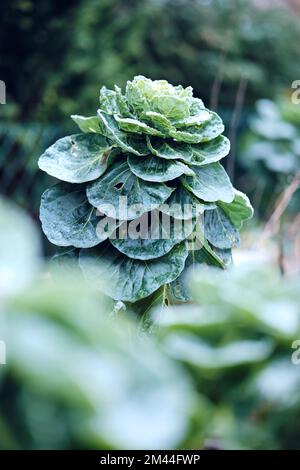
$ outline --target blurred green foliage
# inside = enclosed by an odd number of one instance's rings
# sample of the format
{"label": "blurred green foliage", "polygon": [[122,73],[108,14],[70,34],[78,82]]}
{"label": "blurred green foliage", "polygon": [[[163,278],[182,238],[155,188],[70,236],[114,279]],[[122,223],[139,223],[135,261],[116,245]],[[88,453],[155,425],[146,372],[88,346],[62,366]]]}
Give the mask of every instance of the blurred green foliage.
{"label": "blurred green foliage", "polygon": [[1,200],[0,220],[7,225],[7,235],[0,234],[0,257],[1,275],[7,275],[6,282],[0,284],[0,339],[5,341],[7,352],[7,365],[0,365],[0,449],[99,448],[135,449],[140,448],[176,448],[183,442],[190,430],[192,417],[197,409],[197,423],[203,429],[207,415],[205,400],[194,393],[189,377],[177,363],[163,354],[155,338],[138,337],[136,325],[129,315],[116,317],[113,303],[71,272],[49,272],[43,276],[36,276],[36,266],[39,252],[34,228],[20,210]]}
{"label": "blurred green foliage", "polygon": [[[261,215],[273,211],[276,199],[293,178],[300,170],[300,106],[292,103],[290,96],[282,96],[277,101],[265,100],[259,100],[256,104],[256,110],[249,122],[249,128],[240,136],[239,151],[239,162],[246,172],[247,178],[248,193],[253,194],[253,202]],[[299,190],[294,196],[289,206],[289,210],[292,214],[299,212]]]}
{"label": "blurred green foliage", "polygon": [[[239,449],[299,449],[300,431],[300,409],[299,390],[300,384],[299,363],[299,353],[291,348],[294,341],[300,339],[300,299],[297,279],[283,279],[273,266],[248,265],[235,266],[227,272],[217,270],[197,268],[190,276],[188,282],[195,304],[172,307],[164,311],[156,310],[153,314],[157,330],[167,354],[184,365],[191,374],[199,390],[210,399],[214,406],[214,412],[205,434],[218,448]],[[291,363],[293,352],[295,363]]]}
{"label": "blurred green foliage", "polygon": [[[0,288],[0,339],[5,340],[7,349],[7,365],[0,365],[0,449],[102,449],[173,448],[200,449],[204,446],[221,448],[286,449],[299,449],[300,428],[299,373],[299,349],[291,348],[294,341],[300,339],[300,299],[297,280],[285,280],[271,267],[244,265],[225,271],[194,267],[186,279],[195,303],[175,307],[157,306],[138,327],[135,319],[119,303],[115,305],[74,273],[71,268],[63,273],[48,267],[44,274],[38,275],[39,251],[34,228],[21,211],[1,201],[0,212],[2,222],[9,228],[10,237],[0,236],[1,273],[12,274]],[[151,320],[150,329],[144,327]],[[12,288],[7,288],[10,280]]]}
{"label": "blurred green foliage", "polygon": [[76,113],[89,114],[94,107],[95,92],[103,85],[111,86],[115,83],[122,86],[135,75],[142,74],[154,79],[164,78],[175,84],[192,85],[196,95],[202,98],[208,106],[213,92],[213,103],[229,107],[233,106],[239,82],[242,77],[248,80],[246,100],[250,105],[259,97],[273,97],[278,88],[287,88],[300,73],[300,63],[296,60],[300,35],[299,20],[286,8],[257,9],[250,1],[242,0],[76,0],[72,2],[19,0],[1,1],[0,12],[1,23],[0,36],[1,78],[7,82],[8,101],[17,104],[17,117],[24,119],[37,119],[44,122],[64,120],[67,114]]}

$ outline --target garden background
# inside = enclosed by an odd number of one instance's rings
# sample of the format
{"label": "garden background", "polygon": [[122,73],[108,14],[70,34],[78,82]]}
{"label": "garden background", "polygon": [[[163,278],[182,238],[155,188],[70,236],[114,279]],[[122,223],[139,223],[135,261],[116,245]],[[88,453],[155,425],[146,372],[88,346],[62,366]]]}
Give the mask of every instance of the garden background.
{"label": "garden background", "polygon": [[[195,96],[202,98],[208,108],[218,111],[225,123],[225,133],[231,142],[231,152],[224,165],[235,186],[249,196],[255,210],[255,218],[246,224],[242,234],[242,248],[235,255],[237,261],[252,256],[275,265],[284,276],[295,278],[300,272],[300,106],[292,102],[292,83],[300,78],[300,1],[192,0],[89,0],[60,1],[2,0],[0,7],[0,79],[6,83],[6,105],[0,105],[0,193],[21,206],[39,226],[38,216],[41,194],[54,181],[38,169],[37,161],[42,152],[58,138],[78,131],[69,116],[73,114],[92,115],[94,111],[100,87],[118,85],[122,87],[137,74],[154,79],[165,79],[174,85],[193,86]],[[46,400],[38,398],[33,408],[30,394],[40,394],[29,386],[34,380],[28,377],[15,384],[12,377],[0,392],[8,404],[0,421],[0,447],[40,447],[97,446],[100,442],[91,429],[88,441],[64,428],[81,421],[77,414],[60,425],[58,417],[70,413],[49,393]],[[216,428],[227,429],[228,441],[215,444],[222,447],[298,447],[300,405],[287,393],[292,419],[288,422],[284,412],[267,423],[268,431],[256,437],[257,427],[245,430],[245,441],[237,436],[233,419],[225,405],[220,404]],[[153,445],[198,446],[204,436],[198,431],[206,420],[203,405],[201,422],[193,427],[170,440],[149,441]],[[101,438],[104,444],[113,448],[122,445],[129,447],[147,444],[147,440],[138,440],[139,431],[133,428],[131,441],[123,436]],[[212,386],[210,379],[201,392],[218,404],[220,399],[217,389]],[[44,425],[52,415],[52,425],[59,431],[39,436],[39,415]],[[218,379],[227,391],[237,380],[237,376],[224,377],[221,373]],[[41,235],[43,257],[47,258],[56,251]],[[8,400],[12,390],[22,417],[15,417]],[[275,284],[265,289],[271,298],[271,289],[282,289]],[[229,402],[243,408],[235,397],[230,396]],[[42,311],[51,295],[48,291],[44,297]],[[202,389],[196,369],[196,390]],[[118,341],[118,333],[110,332],[113,343]],[[65,304],[56,310],[64,312]],[[253,279],[253,292],[258,288]],[[59,292],[57,303],[64,296]],[[89,332],[87,342],[93,343]],[[258,327],[257,336],[265,335],[260,331]],[[71,383],[64,383],[62,387],[69,387]],[[104,435],[109,436],[109,430],[105,429]],[[260,408],[257,414],[267,412]],[[237,331],[236,338],[244,334]],[[67,324],[66,330],[74,328]]]}

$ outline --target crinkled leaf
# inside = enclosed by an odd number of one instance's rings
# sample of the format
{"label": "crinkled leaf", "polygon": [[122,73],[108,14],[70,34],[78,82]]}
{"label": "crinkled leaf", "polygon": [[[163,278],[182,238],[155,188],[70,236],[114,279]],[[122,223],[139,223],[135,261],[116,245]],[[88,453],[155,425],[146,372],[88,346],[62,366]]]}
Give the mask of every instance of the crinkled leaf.
{"label": "crinkled leaf", "polygon": [[204,165],[216,162],[225,157],[229,153],[230,149],[230,141],[224,136],[220,136],[215,139],[206,143],[202,143],[191,146],[193,154],[190,163],[194,165]]}
{"label": "crinkled leaf", "polygon": [[230,147],[230,142],[225,136],[220,136],[211,141],[193,145],[181,142],[177,142],[163,139],[147,138],[147,144],[150,151],[155,155],[162,158],[171,159],[179,159],[186,163],[199,166],[202,166],[207,164],[216,162],[223,158],[229,153]]}
{"label": "crinkled leaf", "polygon": [[202,110],[205,110],[205,106],[202,100],[198,98],[192,97],[190,99],[190,114],[193,116],[198,114],[201,113]]}
{"label": "crinkled leaf", "polygon": [[200,214],[204,213],[204,210],[214,209],[217,206],[213,203],[205,203],[201,202],[189,191],[180,184],[173,192],[170,197],[160,208],[161,212],[162,212],[171,216],[178,219],[190,219]]}
{"label": "crinkled leaf", "polygon": [[132,118],[124,118],[116,116],[115,117],[120,129],[126,132],[128,132],[140,134],[144,134],[162,137],[164,136],[164,134],[158,130],[154,128],[149,126],[145,123],[136,119]]}
{"label": "crinkled leaf", "polygon": [[185,89],[181,86],[174,87],[165,80],[157,80],[153,81],[142,76],[136,76],[132,82],[128,81],[126,88],[126,97],[132,110],[139,116],[142,113],[148,111],[153,111],[175,120],[182,119],[189,116],[190,103],[192,96],[192,88],[190,87]]}
{"label": "crinkled leaf", "polygon": [[162,183],[147,182],[140,179],[130,171],[127,161],[120,164],[117,160],[102,177],[87,187],[87,196],[90,203],[106,215],[115,219],[128,220],[136,218],[140,216],[144,213],[154,209],[161,205],[171,194],[173,189]]}
{"label": "crinkled leaf", "polygon": [[137,176],[145,181],[162,182],[170,181],[184,174],[192,176],[194,174],[193,170],[186,165],[178,161],[172,160],[161,159],[156,157],[157,156],[149,155],[144,157],[140,157],[129,155],[128,158],[128,164],[132,172]]}
{"label": "crinkled leaf", "polygon": [[145,260],[154,259],[162,256],[169,252],[177,244],[189,237],[193,230],[195,225],[195,220],[182,220],[172,218],[156,210],[145,214],[140,218],[134,220],[128,223],[124,222],[117,233],[117,237],[110,240],[113,246],[128,257],[136,259]]}
{"label": "crinkled leaf", "polygon": [[114,87],[116,95],[116,103],[117,105],[121,116],[128,117],[132,116],[126,98],[122,93],[121,88],[116,85]]}
{"label": "crinkled leaf", "polygon": [[123,150],[140,156],[147,155],[149,152],[145,140],[140,136],[132,134],[128,134],[120,130],[117,122],[113,116],[99,110],[97,112],[100,122],[101,132],[110,139]]}
{"label": "crinkled leaf", "polygon": [[97,213],[97,209],[90,205],[87,199],[84,185],[73,185],[65,183],[60,183],[45,191],[41,198],[40,216],[43,230],[50,242],[59,246],[72,246],[80,248],[88,248],[96,245],[108,237],[110,233],[102,234],[97,230],[97,226],[101,219]]}
{"label": "crinkled leaf", "polygon": [[224,126],[222,121],[220,117],[216,113],[212,113],[212,118],[206,123],[204,123],[202,127],[193,126],[185,128],[181,130],[171,131],[170,134],[175,140],[189,143],[194,144],[211,141],[220,135],[224,132]]}
{"label": "crinkled leaf", "polygon": [[163,115],[159,113],[152,111],[148,111],[146,112],[141,114],[140,118],[144,121],[146,121],[147,122],[167,136],[173,128],[174,131],[176,129],[175,128],[168,119]]}
{"label": "crinkled leaf", "polygon": [[136,82],[136,78],[138,78],[139,77],[135,77],[135,78],[132,82],[128,81],[127,81],[125,93],[126,98],[130,108],[135,114],[139,115],[144,112],[149,111],[150,111],[150,107],[146,98],[147,97],[143,95],[142,89]]}
{"label": "crinkled leaf", "polygon": [[189,100],[181,97],[164,94],[157,94],[151,98],[150,103],[150,107],[155,111],[165,116],[170,119],[174,120],[178,120],[188,118],[189,114],[189,106],[190,108]]}
{"label": "crinkled leaf", "polygon": [[162,139],[156,138],[147,138],[147,146],[151,153],[161,158],[168,159],[179,159],[189,163],[193,156],[193,154],[191,146],[184,143],[175,142],[171,140]]}
{"label": "crinkled leaf", "polygon": [[116,91],[109,89],[104,86],[100,89],[100,97],[99,95],[100,106],[101,110],[109,114],[120,114],[120,110],[119,105],[116,98]]}
{"label": "crinkled leaf", "polygon": [[59,140],[45,151],[45,152],[40,158],[38,163],[41,170],[45,171],[52,176],[64,181],[72,183],[81,183],[93,180],[97,178],[105,172],[109,163],[109,157],[112,143],[105,137],[101,135],[93,133],[86,134],[78,134],[65,137]]}
{"label": "crinkled leaf", "polygon": [[80,251],[80,265],[86,277],[90,280],[95,283],[99,282],[101,289],[102,285],[101,280],[104,277],[109,280],[106,284],[106,293],[114,299],[123,301],[134,302],[148,296],[155,291],[161,286],[172,281],[177,278],[184,268],[184,264],[188,253],[184,241],[174,247],[169,253],[162,257],[154,260],[144,261],[131,259],[123,255],[117,250],[110,245],[105,243],[95,248],[87,250]]}
{"label": "crinkled leaf", "polygon": [[212,112],[212,118],[206,123],[205,123],[201,129],[202,137],[202,141],[205,142],[211,141],[223,133],[225,129],[224,126],[223,122],[219,115],[216,113]]}
{"label": "crinkled leaf", "polygon": [[86,117],[79,115],[71,115],[72,120],[76,123],[81,131],[81,132],[86,133],[90,133],[92,132],[97,133],[101,133],[99,122],[99,120],[97,116]]}
{"label": "crinkled leaf", "polygon": [[230,203],[219,202],[220,206],[226,214],[237,229],[241,229],[243,222],[249,219],[253,216],[253,209],[249,200],[247,196],[241,192],[235,189],[234,191],[235,193],[234,200]]}
{"label": "crinkled leaf", "polygon": [[194,166],[193,169],[195,173],[194,177],[185,176],[181,177],[182,182],[185,187],[192,192],[199,198],[209,202],[221,201],[229,203],[233,201],[234,197],[234,189],[227,174],[221,164],[217,163],[214,163],[200,167]]}
{"label": "crinkled leaf", "polygon": [[204,215],[204,220],[205,238],[214,246],[221,249],[229,249],[233,247],[238,245],[240,240],[238,231],[222,210],[223,209],[217,208],[211,211],[206,211]]}
{"label": "crinkled leaf", "polygon": [[212,118],[212,113],[207,110],[203,109],[202,109],[197,113],[199,114],[192,115],[181,120],[173,122],[174,126],[178,129],[186,127],[197,126],[201,126]]}

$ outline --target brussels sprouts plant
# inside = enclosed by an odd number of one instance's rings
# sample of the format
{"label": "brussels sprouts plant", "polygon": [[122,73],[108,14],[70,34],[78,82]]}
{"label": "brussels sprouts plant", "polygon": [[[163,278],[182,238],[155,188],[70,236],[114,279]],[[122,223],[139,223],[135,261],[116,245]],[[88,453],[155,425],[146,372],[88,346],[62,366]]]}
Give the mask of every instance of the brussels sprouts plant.
{"label": "brussels sprouts plant", "polygon": [[81,133],[61,138],[40,157],[39,168],[62,181],[44,192],[42,197],[40,214],[43,230],[50,241],[59,247],[72,247],[80,267],[87,278],[100,283],[104,275],[111,280],[106,286],[106,293],[116,300],[127,302],[135,302],[163,289],[164,294],[171,299],[182,301],[187,299],[181,282],[183,270],[193,263],[205,263],[224,268],[231,261],[231,248],[239,243],[239,230],[244,220],[252,217],[252,208],[247,197],[233,187],[220,161],[229,153],[230,143],[223,134],[224,128],[221,118],[215,113],[207,109],[199,98],[195,98],[191,87],[174,86],[163,80],[153,81],[139,75],[128,82],[124,93],[116,85],[113,91],[103,86],[100,91],[100,107],[95,115],[90,117],[72,116]]}

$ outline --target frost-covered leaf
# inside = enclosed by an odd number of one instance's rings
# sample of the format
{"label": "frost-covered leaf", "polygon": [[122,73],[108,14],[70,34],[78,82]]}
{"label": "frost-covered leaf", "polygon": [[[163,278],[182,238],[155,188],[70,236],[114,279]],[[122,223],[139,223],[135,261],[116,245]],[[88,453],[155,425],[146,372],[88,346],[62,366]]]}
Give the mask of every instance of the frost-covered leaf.
{"label": "frost-covered leaf", "polygon": [[193,170],[186,165],[178,161],[173,160],[161,159],[153,155],[149,155],[144,157],[140,157],[129,155],[128,158],[128,164],[132,172],[137,176],[145,181],[162,182],[170,181],[184,174],[192,176],[194,174]]}
{"label": "frost-covered leaf", "polygon": [[201,126],[212,118],[212,113],[207,110],[203,109],[202,109],[197,113],[199,114],[192,115],[184,119],[177,121],[173,122],[174,126],[178,129],[186,127],[197,126]]}
{"label": "frost-covered leaf", "polygon": [[106,284],[106,294],[117,300],[133,302],[146,297],[153,293],[161,286],[171,282],[178,277],[184,268],[184,264],[188,253],[184,241],[174,247],[169,253],[162,257],[154,260],[143,261],[131,259],[123,255],[117,250],[110,245],[105,243],[89,250],[82,250],[80,253],[80,265],[86,277],[91,281],[95,283],[99,283],[101,289],[103,277],[110,280]]}
{"label": "frost-covered leaf", "polygon": [[221,249],[229,249],[235,246],[238,246],[240,240],[238,231],[222,210],[223,209],[217,208],[210,211],[206,211],[204,215],[204,220],[205,238],[214,246]]}
{"label": "frost-covered leaf", "polygon": [[173,120],[184,119],[189,116],[189,109],[190,105],[188,99],[177,96],[174,96],[166,94],[157,94],[151,98],[150,103],[152,109],[157,112],[164,115],[168,118]]}
{"label": "frost-covered leaf", "polygon": [[79,248],[88,248],[96,245],[107,238],[111,232],[101,233],[97,230],[97,226],[101,219],[99,214],[97,214],[97,209],[90,205],[87,199],[84,185],[73,185],[65,183],[60,183],[45,191],[41,198],[40,216],[43,230],[49,241],[59,246],[73,246]]}
{"label": "frost-covered leaf", "polygon": [[222,121],[220,117],[216,113],[212,113],[211,119],[206,123],[204,123],[202,127],[194,126],[189,127],[181,129],[182,130],[171,131],[170,134],[175,140],[189,143],[194,144],[211,141],[220,135],[224,132],[224,126]]}
{"label": "frost-covered leaf", "polygon": [[104,136],[94,133],[83,134],[77,134],[65,137],[59,140],[45,151],[45,152],[40,158],[38,163],[41,170],[45,171],[52,176],[66,182],[75,183],[81,183],[93,180],[97,178],[105,172],[110,160],[109,158],[112,147],[112,143]]}
{"label": "frost-covered leaf", "polygon": [[194,229],[195,224],[195,220],[184,220],[174,219],[165,214],[162,214],[156,210],[145,214],[141,217],[130,222],[124,222],[117,232],[117,237],[110,239],[112,245],[125,255],[131,258],[143,260],[155,259],[166,254],[177,244],[188,238]]}
{"label": "frost-covered leaf", "polygon": [[136,76],[132,82],[128,81],[126,87],[126,97],[131,108],[138,116],[144,112],[153,111],[175,120],[182,119],[189,116],[190,101],[192,97],[192,88],[190,87],[185,89],[181,86],[175,87],[167,82],[166,80],[157,80],[153,81],[142,76]]}
{"label": "frost-covered leaf", "polygon": [[172,129],[174,130],[175,128],[168,119],[163,115],[159,113],[152,111],[148,111],[146,112],[141,114],[141,118],[142,120],[147,122],[167,136]]}
{"label": "frost-covered leaf", "polygon": [[86,133],[90,133],[92,132],[97,133],[101,133],[99,122],[99,120],[97,116],[86,117],[79,115],[71,115],[72,120],[76,123],[81,131],[81,132]]}
{"label": "frost-covered leaf", "polygon": [[190,114],[193,116],[198,114],[205,110],[205,106],[202,100],[198,98],[192,97],[190,99]]}
{"label": "frost-covered leaf", "polygon": [[198,144],[191,146],[192,148],[193,155],[190,161],[191,164],[196,165],[204,165],[216,162],[228,155],[230,148],[230,141],[224,136],[220,136],[208,142]]}
{"label": "frost-covered leaf", "polygon": [[223,133],[225,129],[224,126],[223,122],[219,115],[216,113],[212,112],[212,118],[206,123],[205,123],[201,129],[202,137],[202,141],[205,142],[211,141]]}
{"label": "frost-covered leaf", "polygon": [[127,162],[120,163],[117,160],[102,177],[87,187],[87,196],[90,203],[108,216],[115,219],[128,220],[136,218],[147,212],[156,208],[166,201],[171,194],[173,189],[162,183],[147,182],[139,178],[131,172]]}
{"label": "frost-covered leaf", "polygon": [[190,219],[204,213],[204,210],[214,209],[217,206],[213,203],[204,203],[203,201],[199,201],[191,192],[181,185],[179,185],[173,192],[168,200],[159,208],[162,212],[171,216],[178,219]]}
{"label": "frost-covered leaf", "polygon": [[164,134],[158,130],[154,128],[149,126],[143,122],[133,118],[126,118],[118,117],[116,114],[115,118],[118,124],[120,129],[126,132],[128,132],[140,134],[144,134],[162,137],[164,136]]}
{"label": "frost-covered leaf", "polygon": [[185,187],[192,192],[199,198],[205,201],[210,202],[221,201],[229,203],[233,201],[234,197],[234,189],[227,174],[221,164],[217,163],[213,163],[200,167],[194,166],[193,169],[195,173],[194,177],[185,176],[181,177],[182,182]]}
{"label": "frost-covered leaf", "polygon": [[243,222],[249,219],[253,216],[253,209],[249,200],[247,196],[241,192],[235,189],[234,191],[235,195],[234,196],[234,200],[230,203],[219,202],[220,206],[227,215],[236,228],[239,229],[242,227]]}
{"label": "frost-covered leaf", "polygon": [[191,162],[193,155],[192,149],[190,145],[183,143],[175,142],[171,140],[162,139],[156,138],[147,138],[147,145],[150,152],[158,157],[166,159],[179,159],[184,161],[188,163]]}
{"label": "frost-covered leaf", "polygon": [[193,145],[181,142],[177,142],[164,139],[147,138],[147,144],[150,151],[155,155],[162,158],[171,159],[177,159],[181,160],[185,163],[193,165],[202,166],[207,164],[216,162],[225,157],[230,152],[230,142],[225,136],[220,136],[211,141]]}
{"label": "frost-covered leaf", "polygon": [[100,106],[101,110],[107,113],[112,114],[120,114],[120,109],[116,99],[116,91],[108,89],[107,87],[103,86],[100,90],[100,97],[99,95]]}
{"label": "frost-covered leaf", "polygon": [[110,139],[123,150],[140,156],[147,155],[149,152],[144,138],[138,135],[128,134],[120,130],[117,122],[113,116],[99,110],[97,112],[100,122],[101,132]]}

